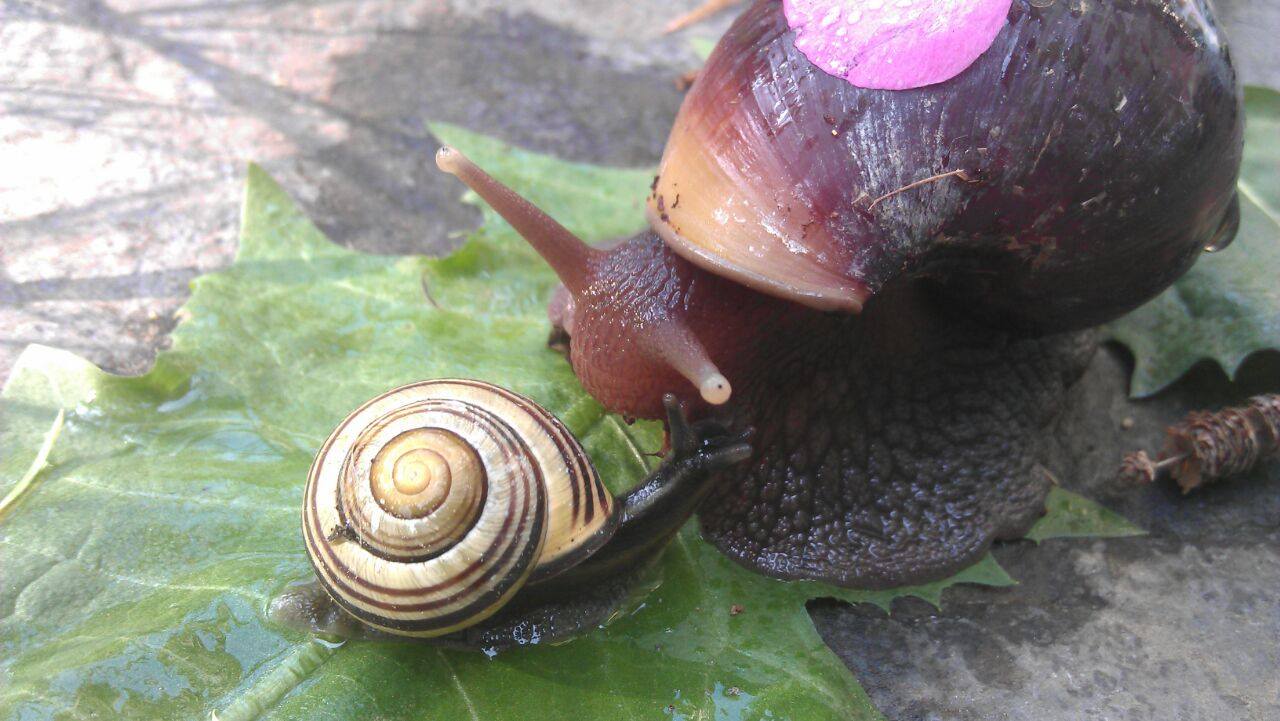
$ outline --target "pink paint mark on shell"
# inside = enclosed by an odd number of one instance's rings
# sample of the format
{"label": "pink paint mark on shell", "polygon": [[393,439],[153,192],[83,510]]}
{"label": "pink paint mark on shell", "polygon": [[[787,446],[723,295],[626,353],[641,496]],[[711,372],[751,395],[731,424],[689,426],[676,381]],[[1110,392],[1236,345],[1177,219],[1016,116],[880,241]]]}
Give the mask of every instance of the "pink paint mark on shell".
{"label": "pink paint mark on shell", "polygon": [[859,87],[875,89],[910,89],[942,82],[958,75],[991,46],[1005,22],[1013,0],[783,0],[786,21],[796,34],[795,46],[816,66]]}

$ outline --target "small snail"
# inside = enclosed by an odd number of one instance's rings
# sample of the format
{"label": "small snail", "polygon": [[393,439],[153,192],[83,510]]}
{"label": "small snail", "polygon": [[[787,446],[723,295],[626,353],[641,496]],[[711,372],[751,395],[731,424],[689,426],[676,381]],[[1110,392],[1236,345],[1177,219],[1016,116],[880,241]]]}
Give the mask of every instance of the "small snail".
{"label": "small snail", "polygon": [[[1205,0],[1128,0],[1106,3],[1012,1],[989,47],[950,79],[904,90],[859,87],[816,66],[799,48],[781,2],[758,0],[736,21],[716,47],[680,109],[646,205],[650,228],[607,250],[591,248],[449,147],[440,149],[436,163],[474,189],[543,255],[563,282],[548,311],[558,334],[569,336],[569,360],[585,388],[610,410],[637,417],[660,417],[663,394],[673,393],[728,426],[757,428],[750,462],[721,472],[700,513],[704,531],[730,558],[774,576],[822,579],[850,586],[877,587],[938,579],[977,559],[994,539],[1018,536],[1042,513],[1050,475],[1040,464],[1057,411],[1097,345],[1087,329],[1130,310],[1172,284],[1204,250],[1225,247],[1240,217],[1235,192],[1242,142],[1241,96],[1226,47]],[[851,0],[849,22],[864,7]]]}
{"label": "small snail", "polygon": [[731,437],[713,422],[688,426],[674,397],[666,398],[672,453],[653,476],[616,500],[607,490],[580,444],[557,418],[525,396],[475,380],[447,379],[420,382],[394,389],[364,404],[340,423],[320,449],[308,475],[303,505],[303,536],[319,585],[292,589],[273,603],[272,615],[288,624],[348,636],[386,634],[445,638],[464,645],[499,646],[511,642],[514,627],[537,622],[545,639],[571,633],[611,609],[611,598],[595,598],[586,617],[562,614],[563,596],[615,595],[624,590],[618,580],[660,550],[705,495],[712,470],[743,460],[750,451],[742,435]]}

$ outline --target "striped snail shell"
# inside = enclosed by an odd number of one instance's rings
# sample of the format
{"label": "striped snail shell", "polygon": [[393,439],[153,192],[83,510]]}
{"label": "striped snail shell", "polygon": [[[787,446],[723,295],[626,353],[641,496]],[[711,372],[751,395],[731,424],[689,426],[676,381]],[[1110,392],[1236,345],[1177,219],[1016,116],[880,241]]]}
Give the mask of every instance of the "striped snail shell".
{"label": "striped snail shell", "polygon": [[323,445],[310,470],[304,498],[303,531],[307,551],[322,586],[345,611],[372,626],[404,636],[439,636],[478,623],[499,610],[524,584],[558,574],[590,556],[615,533],[619,517],[613,497],[603,485],[579,443],[558,419],[524,396],[484,382],[452,379],[420,382],[394,389],[364,404],[342,422]]}

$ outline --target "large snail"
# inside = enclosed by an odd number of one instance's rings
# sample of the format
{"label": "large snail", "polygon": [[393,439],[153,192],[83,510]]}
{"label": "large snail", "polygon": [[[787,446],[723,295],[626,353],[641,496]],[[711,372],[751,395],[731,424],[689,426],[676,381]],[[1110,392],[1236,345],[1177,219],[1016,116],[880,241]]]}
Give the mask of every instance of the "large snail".
{"label": "large snail", "polygon": [[1039,462],[1060,402],[1095,350],[1094,335],[1079,331],[1120,315],[1159,293],[1188,269],[1202,250],[1226,246],[1239,222],[1235,183],[1241,158],[1242,114],[1236,77],[1209,5],[1204,0],[1012,1],[990,46],[953,78],[912,89],[870,89],[829,74],[799,50],[782,2],[758,0],[737,20],[715,49],[679,112],[647,204],[650,228],[606,251],[588,246],[450,148],[440,149],[437,164],[470,185],[543,255],[564,283],[550,304],[553,325],[569,338],[569,359],[584,387],[610,410],[637,417],[661,417],[666,392],[733,427],[756,427],[750,462],[716,472],[716,487],[700,510],[704,532],[733,559],[774,576],[818,578],[853,586],[883,586],[937,579],[980,557],[994,539],[1019,536],[1041,513],[1051,478]]}
{"label": "large snail", "polygon": [[303,538],[319,584],[293,588],[273,602],[272,615],[288,624],[350,637],[385,634],[441,638],[461,645],[495,647],[519,641],[519,634],[535,633],[546,640],[572,633],[612,610],[637,567],[656,554],[707,493],[711,471],[743,460],[749,452],[744,435],[730,436],[712,422],[687,425],[675,397],[666,398],[671,454],[651,477],[616,500],[605,487],[580,444],[559,420],[527,397],[488,383],[458,378],[420,382],[394,389],[364,404],[339,424],[319,451],[309,473],[303,503]]}

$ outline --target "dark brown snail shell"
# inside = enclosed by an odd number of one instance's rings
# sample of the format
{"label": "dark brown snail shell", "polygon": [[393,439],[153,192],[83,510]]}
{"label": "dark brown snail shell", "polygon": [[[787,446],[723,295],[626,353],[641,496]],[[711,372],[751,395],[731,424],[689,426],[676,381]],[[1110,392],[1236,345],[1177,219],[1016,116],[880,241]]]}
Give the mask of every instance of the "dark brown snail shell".
{"label": "dark brown snail shell", "polygon": [[1042,331],[1086,327],[1108,320],[1152,297],[1184,272],[1223,226],[1235,223],[1235,185],[1242,145],[1242,102],[1220,32],[1200,2],[1129,1],[1097,5],[1060,2],[1041,8],[1015,2],[1007,25],[980,59],[952,80],[923,88],[895,91],[859,88],[816,67],[796,48],[778,3],[757,2],[725,36],[691,89],[673,128],[648,207],[648,220],[660,236],[688,261],[759,290],[821,309],[855,310],[897,277],[918,276],[943,279],[956,289],[983,288],[965,302]]}

